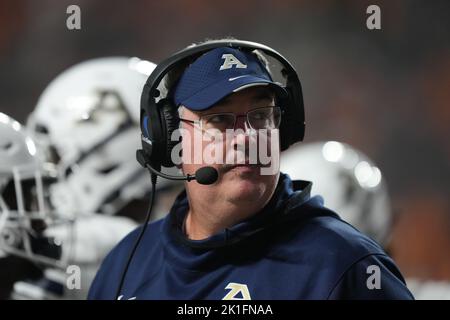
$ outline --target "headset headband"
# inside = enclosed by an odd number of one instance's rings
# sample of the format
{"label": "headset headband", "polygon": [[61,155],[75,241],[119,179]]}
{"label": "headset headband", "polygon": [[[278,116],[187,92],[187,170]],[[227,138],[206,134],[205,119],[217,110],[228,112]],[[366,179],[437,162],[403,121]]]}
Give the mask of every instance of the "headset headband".
{"label": "headset headband", "polygon": [[150,97],[157,97],[158,95],[155,91],[166,74],[183,60],[198,54],[209,51],[216,48],[223,47],[228,47],[242,49],[260,50],[269,56],[273,57],[283,65],[284,69],[283,73],[287,78],[287,82],[292,81],[298,82],[300,84],[296,71],[288,60],[275,50],[265,45],[250,41],[234,40],[213,40],[202,44],[180,50],[167,59],[158,64],[147,80],[146,85],[150,87]]}

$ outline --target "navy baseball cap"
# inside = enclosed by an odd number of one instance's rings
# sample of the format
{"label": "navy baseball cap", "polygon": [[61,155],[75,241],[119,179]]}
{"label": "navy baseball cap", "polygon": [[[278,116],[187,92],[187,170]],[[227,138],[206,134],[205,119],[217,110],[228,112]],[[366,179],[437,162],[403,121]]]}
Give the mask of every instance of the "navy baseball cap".
{"label": "navy baseball cap", "polygon": [[267,70],[257,57],[253,53],[227,47],[220,47],[207,52],[201,56],[189,66],[188,66],[178,82],[174,91],[174,101],[177,106],[182,105],[194,111],[199,111],[208,109],[228,95],[251,86],[262,86],[267,85],[274,89],[275,94],[280,97],[285,97],[287,94],[286,90],[278,83],[274,82]]}

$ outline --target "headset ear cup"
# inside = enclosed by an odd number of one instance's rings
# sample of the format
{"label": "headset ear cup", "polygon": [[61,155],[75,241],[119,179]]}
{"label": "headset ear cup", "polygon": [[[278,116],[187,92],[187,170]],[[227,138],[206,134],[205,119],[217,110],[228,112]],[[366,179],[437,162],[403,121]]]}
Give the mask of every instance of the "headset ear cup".
{"label": "headset ear cup", "polygon": [[300,82],[296,80],[296,82],[288,84],[285,88],[288,93],[288,97],[282,100],[280,103],[284,107],[281,124],[280,125],[280,147],[281,151],[287,150],[291,145],[303,140],[305,131],[305,125],[304,121],[305,117],[304,112],[303,100]]}
{"label": "headset ear cup", "polygon": [[166,167],[173,167],[174,165],[171,156],[172,151],[175,146],[179,142],[178,140],[174,141],[171,141],[172,133],[179,128],[179,122],[180,122],[178,114],[177,109],[170,100],[164,99],[159,102],[160,106],[161,121],[166,130],[165,139],[165,149],[165,153],[162,159],[162,165]]}
{"label": "headset ear cup", "polygon": [[147,155],[150,156],[152,155],[152,145],[144,141],[144,139],[149,139],[148,127],[149,125],[149,118],[146,114],[145,111],[141,110],[141,118],[140,116],[141,122],[140,124],[141,128],[141,133],[143,138],[141,142],[142,144],[142,148]]}

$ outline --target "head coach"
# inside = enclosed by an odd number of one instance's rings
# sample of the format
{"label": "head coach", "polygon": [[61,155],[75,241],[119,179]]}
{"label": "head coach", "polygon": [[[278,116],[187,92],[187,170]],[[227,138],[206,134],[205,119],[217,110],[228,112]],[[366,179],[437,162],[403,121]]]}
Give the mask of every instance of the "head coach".
{"label": "head coach", "polygon": [[[275,166],[281,152],[304,137],[304,115],[301,85],[296,71],[284,57],[270,47],[252,42],[226,39],[209,41],[183,49],[159,64],[144,86],[141,101],[141,124],[143,149],[137,152],[138,161],[150,171],[154,185],[157,175],[172,179],[185,180],[185,191],[178,195],[167,217],[151,224],[146,223],[123,239],[106,257],[90,289],[88,299],[213,299],[238,300],[261,299],[413,299],[400,272],[392,260],[377,243],[340,219],[338,215],[325,207],[322,198],[310,196],[311,181],[292,181]],[[252,144],[269,156],[271,162],[250,161]],[[285,83],[276,82],[268,63],[269,58],[280,64],[280,76]],[[176,177],[161,173],[161,167],[179,166],[184,175]],[[172,140],[174,132],[183,129],[181,142]],[[181,151],[181,161],[176,163],[174,156],[178,145]],[[212,144],[214,161],[204,158]],[[216,139],[204,139],[213,135]]]}

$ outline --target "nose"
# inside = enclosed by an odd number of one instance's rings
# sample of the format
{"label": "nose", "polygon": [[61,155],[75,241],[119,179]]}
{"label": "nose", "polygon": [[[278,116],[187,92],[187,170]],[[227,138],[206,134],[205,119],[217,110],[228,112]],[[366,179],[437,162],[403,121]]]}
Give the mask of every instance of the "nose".
{"label": "nose", "polygon": [[241,129],[245,131],[246,133],[250,128],[250,127],[248,123],[247,118],[246,116],[237,116],[234,130],[239,129]]}
{"label": "nose", "polygon": [[241,149],[246,152],[247,148],[248,148],[250,139],[249,140],[250,127],[248,124],[246,116],[237,116],[232,140],[232,144],[235,151],[236,150]]}

